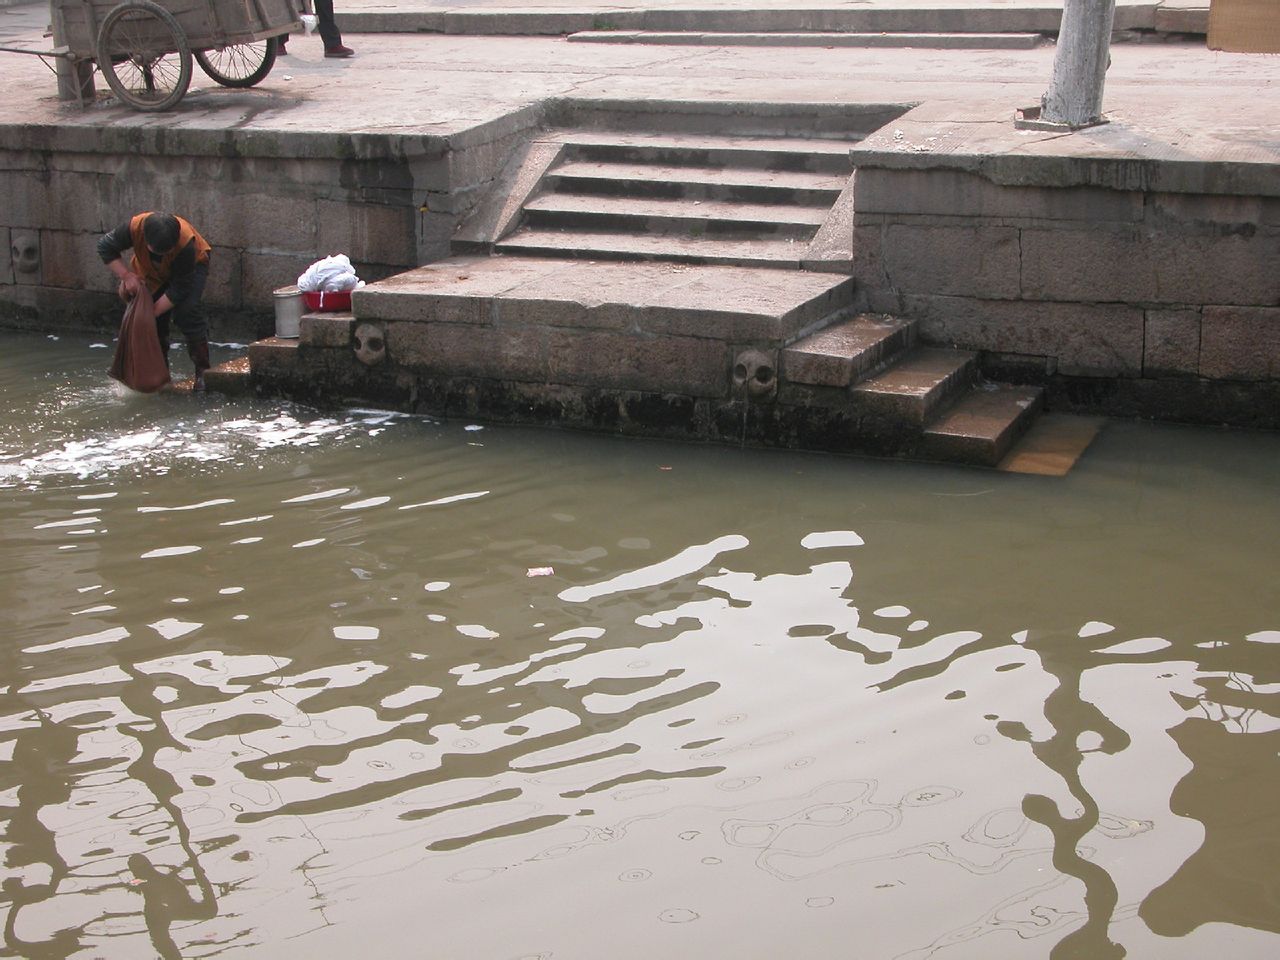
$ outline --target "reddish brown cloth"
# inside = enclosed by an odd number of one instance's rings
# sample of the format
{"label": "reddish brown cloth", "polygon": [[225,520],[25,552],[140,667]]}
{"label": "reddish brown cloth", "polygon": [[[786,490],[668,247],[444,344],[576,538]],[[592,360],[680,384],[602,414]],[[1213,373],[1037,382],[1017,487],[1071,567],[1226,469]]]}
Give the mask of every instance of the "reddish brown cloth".
{"label": "reddish brown cloth", "polygon": [[109,375],[134,390],[146,393],[156,392],[171,381],[157,332],[154,300],[144,285],[139,284],[140,290],[129,303],[125,311]]}

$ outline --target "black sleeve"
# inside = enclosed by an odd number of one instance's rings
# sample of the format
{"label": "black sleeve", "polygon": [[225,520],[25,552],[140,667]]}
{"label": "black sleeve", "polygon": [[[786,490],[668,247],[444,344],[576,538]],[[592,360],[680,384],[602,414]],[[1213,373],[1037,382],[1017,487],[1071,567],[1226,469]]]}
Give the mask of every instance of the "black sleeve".
{"label": "black sleeve", "polygon": [[97,245],[97,252],[104,263],[109,263],[121,257],[124,251],[131,249],[133,244],[130,227],[130,223],[127,221],[100,238]]}
{"label": "black sleeve", "polygon": [[196,263],[196,245],[193,240],[176,255],[171,265],[167,293],[171,302],[176,305],[183,303],[192,290]]}

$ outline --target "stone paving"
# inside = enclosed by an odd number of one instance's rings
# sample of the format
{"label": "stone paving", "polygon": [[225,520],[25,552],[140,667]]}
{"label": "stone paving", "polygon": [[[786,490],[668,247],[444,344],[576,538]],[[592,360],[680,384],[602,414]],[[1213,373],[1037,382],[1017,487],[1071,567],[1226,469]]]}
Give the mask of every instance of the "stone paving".
{"label": "stone paving", "polygon": [[[1038,102],[1052,71],[1053,45],[1021,50],[933,50],[788,47],[673,47],[636,44],[575,44],[558,37],[467,36],[399,33],[349,36],[358,56],[348,61],[324,60],[318,39],[299,38],[261,86],[249,91],[224,90],[197,73],[192,90],[176,111],[159,117],[140,115],[106,100],[88,111],[56,101],[52,73],[40,59],[19,54],[0,54],[6,82],[0,86],[0,125],[19,125],[27,135],[37,128],[56,128],[64,139],[83,127],[189,129],[219,135],[228,131],[317,139],[317,150],[330,135],[454,135],[551,98],[675,102],[692,100],[751,103],[893,102],[928,106],[913,116],[912,141],[889,146],[903,154],[934,136],[973,124],[1006,123],[1016,108]],[[1103,107],[1114,124],[1075,138],[1025,131],[969,142],[970,151],[1017,155],[1037,143],[1087,156],[1280,164],[1280,57],[1209,52],[1200,41],[1114,44]],[[39,49],[48,12],[40,4],[0,8],[0,42]],[[398,12],[456,10],[522,13],[583,9],[567,0],[530,0],[517,6],[486,0],[459,3],[415,0],[394,6]],[[857,9],[951,8],[989,14],[1010,8],[993,0],[875,0]],[[754,0],[759,9],[847,9],[853,5]],[[670,0],[607,4],[612,11],[688,7]],[[340,6],[347,15],[385,10],[386,2],[354,0]],[[1153,19],[1161,4],[1121,1],[1120,7]],[[1050,11],[1061,6],[1051,0],[1032,0],[1013,7]],[[727,0],[707,0],[697,6],[710,10],[742,7]]]}

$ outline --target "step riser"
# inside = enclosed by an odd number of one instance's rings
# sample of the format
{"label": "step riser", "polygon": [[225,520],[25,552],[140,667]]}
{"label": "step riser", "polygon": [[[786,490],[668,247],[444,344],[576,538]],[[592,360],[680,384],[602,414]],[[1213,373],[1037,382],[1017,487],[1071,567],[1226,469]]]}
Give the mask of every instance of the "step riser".
{"label": "step riser", "polygon": [[654,198],[688,200],[715,200],[745,203],[768,203],[786,205],[829,207],[834,204],[841,192],[836,189],[804,188],[760,185],[710,183],[694,183],[674,181],[646,181],[616,178],[572,176],[553,172],[542,181],[546,190],[611,197]]}
{"label": "step riser", "polygon": [[750,112],[745,112],[741,103],[726,102],[717,110],[702,104],[694,105],[684,102],[674,102],[649,109],[633,100],[596,101],[592,102],[566,100],[552,106],[547,119],[558,127],[657,133],[683,133],[705,135],[817,138],[846,140],[869,135],[898,118],[912,106],[907,103],[830,104],[818,107],[812,106],[751,104]]}
{"label": "step riser", "polygon": [[590,235],[584,234],[574,238],[574,245],[546,247],[521,242],[517,233],[512,239],[494,245],[494,251],[506,255],[625,262],[629,261],[652,262],[661,261],[693,265],[717,265],[767,267],[776,267],[786,269],[800,269],[804,246],[798,243],[795,258],[782,258],[716,255],[687,252],[641,251],[598,249],[590,246]]}
{"label": "step riser", "polygon": [[725,148],[699,148],[621,144],[567,144],[565,150],[566,159],[594,162],[639,163],[671,166],[712,167],[734,167],[773,171],[847,174],[852,172],[852,164],[848,156],[807,152],[800,147],[794,152]]}
{"label": "step riser", "polygon": [[813,238],[817,228],[810,224],[685,217],[664,217],[613,213],[603,210],[598,212],[533,210],[527,209],[525,213],[525,225],[539,229],[574,230],[590,231],[595,230],[657,235],[675,234],[685,237],[701,237],[744,238],[754,236],[789,237],[805,242]]}

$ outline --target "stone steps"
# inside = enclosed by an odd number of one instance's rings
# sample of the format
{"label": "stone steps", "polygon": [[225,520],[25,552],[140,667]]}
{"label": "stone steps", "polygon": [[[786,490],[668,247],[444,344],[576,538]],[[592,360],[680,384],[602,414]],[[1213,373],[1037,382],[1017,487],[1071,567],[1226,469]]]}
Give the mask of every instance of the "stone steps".
{"label": "stone steps", "polygon": [[[532,155],[538,160],[536,186],[526,186],[518,214],[506,213],[504,233],[486,246],[492,251],[514,255],[775,267],[800,270],[807,261],[847,261],[852,251],[827,249],[809,256],[808,247],[841,200],[852,174],[848,149],[862,137],[850,131],[837,138],[807,138],[665,131],[587,129],[555,130]],[[485,248],[483,231],[465,225],[454,248],[463,253]]]}
{"label": "stone steps", "polygon": [[1041,389],[980,382],[974,352],[915,345],[915,322],[884,315],[863,314],[834,323],[791,344],[781,351],[781,381],[825,392],[824,402],[847,395],[856,413],[852,419],[868,436],[868,441],[889,450],[910,449],[912,456],[995,467],[1038,414],[1042,404]]}

